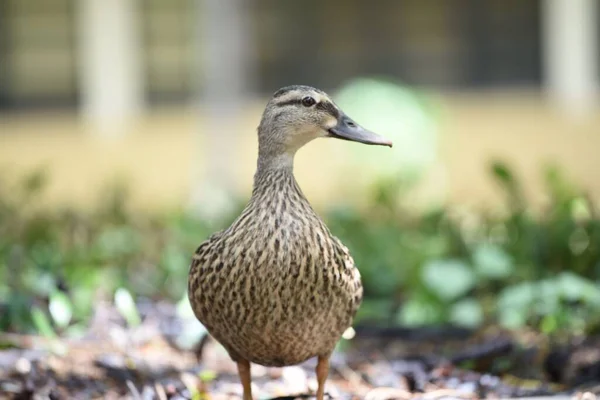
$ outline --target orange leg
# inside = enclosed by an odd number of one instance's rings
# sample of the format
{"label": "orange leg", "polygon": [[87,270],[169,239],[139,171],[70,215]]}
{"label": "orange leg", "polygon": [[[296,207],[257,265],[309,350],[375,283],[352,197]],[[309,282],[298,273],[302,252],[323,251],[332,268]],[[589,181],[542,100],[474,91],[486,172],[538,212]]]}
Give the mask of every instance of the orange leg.
{"label": "orange leg", "polygon": [[324,400],[325,384],[329,371],[329,356],[324,357],[319,355],[316,371],[318,386],[316,397],[317,400]]}
{"label": "orange leg", "polygon": [[238,373],[243,387],[243,400],[252,400],[251,385],[251,381],[250,364],[248,360],[243,360],[237,362]]}

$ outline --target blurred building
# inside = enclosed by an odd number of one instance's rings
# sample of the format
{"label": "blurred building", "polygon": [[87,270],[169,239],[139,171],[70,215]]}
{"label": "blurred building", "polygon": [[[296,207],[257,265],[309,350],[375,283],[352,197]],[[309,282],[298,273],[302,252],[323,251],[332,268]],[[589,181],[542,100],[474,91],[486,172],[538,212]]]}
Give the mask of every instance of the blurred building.
{"label": "blurred building", "polygon": [[[293,83],[311,84],[330,91],[353,77],[381,75],[442,95],[453,116],[442,128],[450,139],[441,149],[456,199],[472,196],[482,187],[483,176],[474,175],[491,156],[504,156],[529,172],[546,158],[564,161],[600,199],[600,173],[588,140],[600,140],[593,132],[596,126],[600,83],[600,3],[596,0],[367,0],[293,1],[257,0],[0,0],[0,117],[5,119],[31,111],[36,117],[16,120],[2,133],[5,150],[0,149],[0,163],[25,167],[46,162],[52,165],[65,194],[73,197],[73,181],[96,182],[110,169],[124,168],[133,179],[147,186],[142,197],[156,197],[150,187],[162,172],[161,191],[178,199],[189,190],[190,178],[182,172],[200,156],[189,148],[195,143],[184,130],[197,130],[185,112],[158,122],[150,117],[162,104],[184,108],[203,96],[211,104],[230,104],[245,96],[263,98],[281,86]],[[77,114],[99,123],[142,114],[148,121],[134,130],[147,135],[121,144],[130,157],[123,157],[73,135],[42,143],[38,136],[82,130]],[[49,125],[39,111],[58,110],[69,119]],[[563,121],[557,114],[592,114],[583,125]],[[151,169],[142,166],[157,161],[177,170]],[[73,166],[86,164],[86,178],[76,178]],[[246,169],[235,172],[247,186],[252,175]],[[315,179],[313,183],[331,195],[331,184]],[[262,102],[248,119],[255,129]],[[252,166],[254,153],[245,151],[242,157]],[[226,169],[231,160],[221,161],[221,170]],[[216,141],[223,140],[217,135],[205,135]],[[208,151],[208,157],[225,152]]]}
{"label": "blurred building", "polygon": [[[289,82],[304,82],[331,89],[355,76],[379,74],[398,78],[409,84],[445,88],[481,88],[515,86],[540,87],[562,84],[560,74],[570,75],[570,81],[589,80],[584,84],[599,87],[600,31],[597,23],[600,8],[595,0],[460,0],[456,1],[382,0],[371,2],[355,0],[284,2],[272,0],[231,1],[249,20],[241,37],[253,52],[245,61],[255,83],[251,89],[264,95]],[[125,63],[133,64],[140,77],[121,76],[140,81],[143,103],[152,104],[189,100],[197,87],[193,78],[201,75],[202,61],[196,63],[197,45],[202,46],[196,27],[204,1],[182,0],[80,0],[0,0],[0,110],[33,107],[76,107],[95,86],[84,79],[101,79],[112,75],[85,71],[94,68],[84,57],[95,59],[94,51],[114,55],[115,59],[95,61],[104,65],[117,64],[113,71],[117,76]],[[571,63],[589,63],[593,65],[560,65],[564,58],[580,58]],[[228,24],[227,16],[221,17],[223,23]],[[553,57],[552,51],[564,53]],[[99,49],[86,50],[91,45]]]}

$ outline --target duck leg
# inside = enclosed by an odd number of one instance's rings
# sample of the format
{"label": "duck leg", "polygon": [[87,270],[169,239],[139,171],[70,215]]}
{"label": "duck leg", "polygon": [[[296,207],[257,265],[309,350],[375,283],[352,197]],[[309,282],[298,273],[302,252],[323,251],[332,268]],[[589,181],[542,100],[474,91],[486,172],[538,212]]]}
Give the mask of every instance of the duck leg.
{"label": "duck leg", "polygon": [[238,373],[243,387],[243,400],[252,400],[251,385],[251,375],[250,364],[248,360],[242,360],[237,362]]}
{"label": "duck leg", "polygon": [[327,356],[319,356],[316,371],[318,386],[316,397],[317,400],[324,400],[325,387],[325,383],[329,372],[329,355]]}

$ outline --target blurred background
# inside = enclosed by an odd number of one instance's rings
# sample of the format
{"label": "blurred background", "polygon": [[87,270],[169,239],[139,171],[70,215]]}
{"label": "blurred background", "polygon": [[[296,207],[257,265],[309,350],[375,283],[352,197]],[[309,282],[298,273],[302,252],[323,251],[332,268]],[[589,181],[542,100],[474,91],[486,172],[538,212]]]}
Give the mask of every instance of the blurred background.
{"label": "blurred background", "polygon": [[[127,177],[133,196],[144,206],[178,205],[187,201],[197,185],[217,176],[239,194],[249,193],[256,154],[255,130],[266,100],[277,88],[291,84],[311,84],[334,94],[339,88],[359,77],[381,77],[400,81],[411,90],[426,93],[438,111],[436,140],[430,150],[443,166],[432,178],[439,193],[456,202],[481,204],[495,199],[484,165],[494,156],[509,160],[527,182],[527,190],[539,201],[539,166],[547,161],[559,163],[595,196],[600,196],[599,173],[594,155],[598,138],[599,34],[597,1],[496,0],[447,2],[381,1],[373,5],[358,1],[291,4],[265,0],[225,3],[205,1],[67,1],[2,0],[0,31],[0,111],[3,125],[0,158],[5,170],[25,171],[43,164],[52,177],[47,193],[51,199],[86,205],[96,188],[117,174]],[[300,180],[311,199],[321,205],[341,199],[346,155],[329,156],[335,146],[341,152],[352,148],[346,144],[317,143],[303,151],[297,166]],[[410,153],[411,142],[401,144]],[[360,199],[363,186],[354,193]]]}
{"label": "blurred background", "polygon": [[358,323],[409,326],[455,324],[471,328],[494,326],[510,329],[530,329],[548,336],[588,335],[600,331],[600,163],[597,152],[600,147],[600,6],[597,0],[380,0],[376,1],[174,0],[0,0],[0,308],[0,329],[77,336],[87,331],[97,299],[185,302],[188,263],[194,248],[212,232],[225,226],[237,215],[250,193],[257,153],[256,128],[269,95],[284,85],[307,84],[326,90],[353,119],[395,141],[391,150],[331,140],[315,141],[298,153],[295,170],[301,187],[332,229],[350,248],[365,279],[366,299],[357,319]]}

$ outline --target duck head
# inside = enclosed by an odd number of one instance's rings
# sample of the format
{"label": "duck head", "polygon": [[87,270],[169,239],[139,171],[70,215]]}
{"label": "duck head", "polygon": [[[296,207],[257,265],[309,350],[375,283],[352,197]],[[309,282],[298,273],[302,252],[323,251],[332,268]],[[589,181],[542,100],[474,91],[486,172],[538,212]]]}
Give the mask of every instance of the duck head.
{"label": "duck head", "polygon": [[263,114],[258,130],[259,142],[259,156],[286,154],[293,156],[298,149],[316,138],[335,138],[372,145],[392,146],[392,142],[385,138],[360,126],[342,111],[324,91],[308,86],[290,86],[278,89],[268,103]]}

